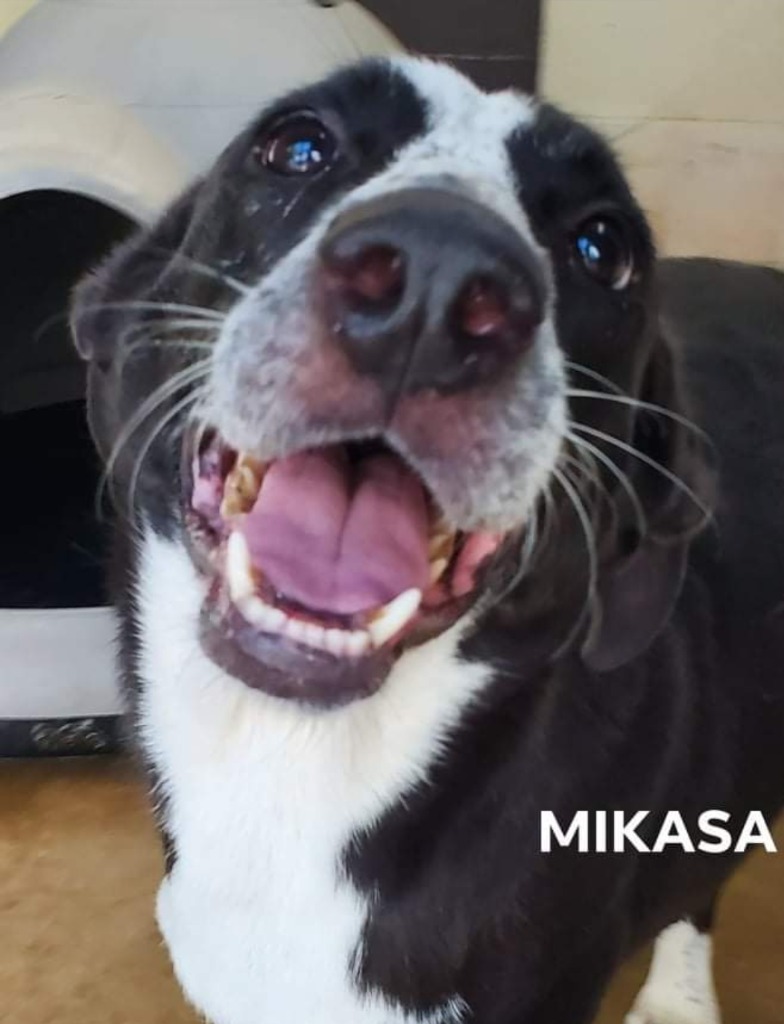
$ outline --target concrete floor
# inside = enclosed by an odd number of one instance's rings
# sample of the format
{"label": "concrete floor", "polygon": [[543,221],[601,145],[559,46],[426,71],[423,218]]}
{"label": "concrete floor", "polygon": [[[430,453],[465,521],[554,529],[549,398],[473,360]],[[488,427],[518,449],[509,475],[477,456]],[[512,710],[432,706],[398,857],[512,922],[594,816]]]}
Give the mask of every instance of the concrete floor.
{"label": "concrete floor", "polygon": [[[6,1024],[196,1024],[197,1017],[186,1008],[173,978],[152,918],[153,895],[161,870],[159,849],[145,805],[143,790],[126,764],[118,761],[26,763],[0,763],[0,1021]],[[717,981],[724,1008],[724,1024],[784,1024],[784,853],[753,858],[733,882],[721,907],[717,946]],[[645,972],[645,957],[640,957],[621,972],[597,1024],[619,1024]],[[779,829],[780,848],[784,851],[784,829]]]}

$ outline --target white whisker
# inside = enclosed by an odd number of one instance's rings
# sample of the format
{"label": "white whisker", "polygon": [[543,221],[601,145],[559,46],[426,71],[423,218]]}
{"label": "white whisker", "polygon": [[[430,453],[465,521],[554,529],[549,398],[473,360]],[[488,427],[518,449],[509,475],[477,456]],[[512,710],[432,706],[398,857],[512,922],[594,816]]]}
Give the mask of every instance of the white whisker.
{"label": "white whisker", "polygon": [[586,376],[591,379],[606,386],[612,393],[625,397],[626,393],[618,385],[599,373],[578,363],[571,361],[566,361],[565,366],[569,369]]}
{"label": "white whisker", "polygon": [[559,525],[559,510],[552,494],[552,480],[549,479],[542,493],[541,497],[544,508],[544,525],[541,536],[541,543],[546,544],[549,540],[553,531],[558,529]]}
{"label": "white whisker", "polygon": [[559,649],[559,654],[567,649],[571,645],[585,621],[586,617],[594,607],[597,599],[598,575],[598,556],[592,522],[580,498],[579,493],[557,466],[553,470],[553,477],[560,484],[576,513],[584,535],[588,559],[589,575],[586,591],[586,598],[582,609],[573,628],[564,642]]}
{"label": "white whisker", "polygon": [[591,399],[626,405],[633,408],[642,410],[665,417],[692,431],[704,440],[709,442],[708,436],[699,426],[689,419],[664,407],[636,399],[625,395],[607,394],[587,390],[569,389],[566,394],[570,398]]}
{"label": "white whisker", "polygon": [[616,447],[637,459],[648,465],[672,483],[690,498],[703,514],[706,520],[712,519],[713,513],[703,502],[695,492],[678,476],[652,458],[631,445],[600,430],[580,424],[574,423],[573,430],[588,434]]}
{"label": "white whisker", "polygon": [[160,437],[165,427],[185,409],[194,404],[201,398],[201,391],[197,389],[194,393],[189,394],[179,401],[161,417],[142,446],[134,462],[128,492],[128,507],[132,520],[134,517],[134,511],[139,477],[145,461],[156,439]]}
{"label": "white whisker", "polygon": [[580,478],[592,485],[598,491],[606,495],[610,499],[609,493],[598,472],[595,460],[588,461],[590,457],[582,450],[578,449],[574,455],[569,455],[565,450],[561,455],[558,463],[578,471]]}
{"label": "white whisker", "polygon": [[123,450],[133,435],[154,412],[170,397],[183,388],[197,383],[210,372],[210,359],[204,359],[183,369],[168,379],[148,397],[134,413],[121,431],[108,458],[99,482],[96,497],[96,509],[100,517],[101,498],[114,473],[119,458]]}
{"label": "white whisker", "polygon": [[606,453],[602,452],[600,448],[584,438],[580,438],[569,431],[566,438],[580,450],[586,450],[594,459],[598,459],[617,480],[624,489],[634,509],[638,532],[641,537],[646,535],[648,530],[647,518],[638,494],[629,478]]}
{"label": "white whisker", "polygon": [[172,260],[182,260],[186,262],[196,271],[209,278],[228,286],[238,294],[244,296],[251,293],[252,289],[234,277],[181,251],[170,251],[157,247],[157,251],[161,252]]}
{"label": "white whisker", "polygon": [[79,315],[89,312],[100,312],[106,310],[132,310],[146,312],[158,312],[162,314],[177,313],[187,314],[205,320],[211,320],[222,323],[225,318],[225,314],[213,309],[184,303],[160,302],[149,300],[118,300],[118,301],[94,303],[80,306],[78,310]]}
{"label": "white whisker", "polygon": [[214,349],[214,342],[179,339],[142,338],[126,348],[123,353],[124,362],[135,353],[141,350],[162,349],[168,349],[181,351],[210,352]]}
{"label": "white whisker", "polygon": [[202,332],[209,331],[214,331],[219,327],[219,322],[204,318],[175,318],[162,322],[145,322],[133,325],[122,334],[123,339],[131,338],[138,334],[146,332],[153,328],[156,336],[164,336],[190,330]]}

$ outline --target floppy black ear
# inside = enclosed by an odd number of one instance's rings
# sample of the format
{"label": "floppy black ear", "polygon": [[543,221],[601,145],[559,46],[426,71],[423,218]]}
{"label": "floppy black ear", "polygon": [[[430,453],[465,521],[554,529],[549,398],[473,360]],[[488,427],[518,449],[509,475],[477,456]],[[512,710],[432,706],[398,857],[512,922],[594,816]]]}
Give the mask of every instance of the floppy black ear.
{"label": "floppy black ear", "polygon": [[182,258],[193,217],[199,182],[173,203],[153,227],[141,229],[115,249],[100,266],[77,285],[72,297],[70,315],[71,331],[77,352],[88,364],[87,393],[88,418],[92,435],[100,454],[106,458],[116,438],[123,413],[119,401],[124,346],[133,335],[132,328],[154,314],[154,303],[170,302],[176,295],[177,280],[188,260]]}
{"label": "floppy black ear", "polygon": [[198,181],[169,207],[154,226],[140,229],[116,248],[100,266],[77,285],[72,296],[70,321],[72,334],[77,351],[84,360],[104,362],[112,358],[122,340],[122,331],[118,328],[127,323],[132,308],[129,304],[135,301],[160,300],[167,272],[175,263],[185,243],[191,223],[199,185]]}
{"label": "floppy black ear", "polygon": [[644,652],[666,626],[683,587],[691,541],[709,523],[715,481],[709,440],[691,424],[691,412],[681,383],[676,349],[670,337],[660,333],[648,364],[640,395],[641,401],[672,411],[673,418],[643,409],[636,411],[632,444],[644,458],[633,460],[628,467],[630,481],[639,497],[648,528],[641,536],[638,519],[630,505],[624,507],[615,528],[614,553],[605,566],[599,584],[599,608],[582,653],[586,663],[599,672],[619,668]]}

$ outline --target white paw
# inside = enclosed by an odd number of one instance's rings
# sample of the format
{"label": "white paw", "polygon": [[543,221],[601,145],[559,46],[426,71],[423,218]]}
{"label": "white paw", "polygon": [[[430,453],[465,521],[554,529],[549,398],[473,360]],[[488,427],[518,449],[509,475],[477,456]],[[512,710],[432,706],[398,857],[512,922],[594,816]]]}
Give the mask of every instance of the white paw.
{"label": "white paw", "polygon": [[709,936],[698,932],[690,923],[684,921],[671,926],[662,933],[657,940],[649,976],[632,1009],[625,1019],[625,1024],[721,1024],[721,1017],[711,974],[711,941]]}
{"label": "white paw", "polygon": [[623,1024],[721,1024],[721,1020],[709,1007],[699,1006],[673,1006],[641,1007],[636,1005],[625,1018]]}
{"label": "white paw", "polygon": [[646,1005],[639,1001],[625,1018],[624,1024],[722,1024],[717,1010],[710,1006],[695,1004],[691,1005],[682,1003],[678,1005]]}

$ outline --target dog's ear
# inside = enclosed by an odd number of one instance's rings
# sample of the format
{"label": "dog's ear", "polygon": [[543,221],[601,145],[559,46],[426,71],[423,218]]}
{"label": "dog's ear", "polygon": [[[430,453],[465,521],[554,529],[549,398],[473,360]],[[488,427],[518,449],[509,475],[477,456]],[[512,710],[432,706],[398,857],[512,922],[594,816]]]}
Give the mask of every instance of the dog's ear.
{"label": "dog's ear", "polygon": [[672,417],[642,407],[636,411],[631,445],[641,454],[628,465],[629,481],[637,494],[645,520],[645,533],[640,532],[639,510],[624,504],[614,530],[613,551],[599,579],[599,607],[583,651],[583,659],[596,671],[609,671],[631,661],[645,651],[666,626],[682,590],[691,542],[710,520],[715,483],[710,442],[691,422],[670,333],[660,332],[645,372],[640,398],[644,403],[671,411]]}
{"label": "dog's ear", "polygon": [[117,247],[101,265],[77,285],[72,296],[70,311],[71,332],[77,352],[88,364],[87,389],[88,417],[93,438],[100,453],[106,458],[118,430],[121,414],[119,399],[123,347],[133,334],[132,329],[154,310],[153,303],[165,302],[170,296],[170,279],[175,278],[192,222],[198,187],[198,182],[172,204],[153,227],[140,229]]}
{"label": "dog's ear", "polygon": [[122,340],[122,330],[118,330],[118,325],[127,324],[130,311],[140,311],[133,303],[161,300],[167,271],[176,264],[186,243],[201,182],[197,182],[168,208],[153,227],[140,229],[118,246],[100,266],[77,285],[72,296],[70,312],[71,331],[78,354],[88,362],[105,363],[113,357]]}

